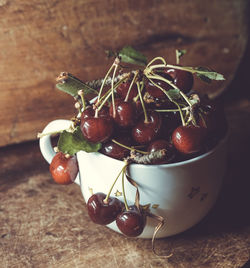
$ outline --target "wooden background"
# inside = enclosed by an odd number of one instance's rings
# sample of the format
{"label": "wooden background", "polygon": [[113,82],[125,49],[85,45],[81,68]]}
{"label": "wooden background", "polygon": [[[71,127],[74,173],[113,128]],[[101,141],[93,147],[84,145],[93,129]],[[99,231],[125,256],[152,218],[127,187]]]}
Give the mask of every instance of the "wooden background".
{"label": "wooden background", "polygon": [[90,0],[81,1],[73,0],[32,0],[0,0],[0,107],[0,146],[35,139],[37,132],[41,131],[48,122],[57,118],[71,118],[74,111],[72,98],[55,89],[55,78],[60,71],[69,71],[85,81],[98,78],[104,75],[109,63],[105,58],[105,49],[119,49],[126,45],[131,45],[140,50],[150,58],[160,55],[166,57],[170,62],[174,62],[175,56],[175,49],[187,49],[188,53],[184,58],[182,63],[191,66],[203,65],[208,66],[224,74],[227,78],[226,82],[214,83],[210,86],[196,83],[196,88],[209,93],[213,97],[221,93],[230,83],[244,53],[247,41],[248,26],[247,17],[249,9],[247,0],[193,1],[180,0],[176,1],[142,0],[102,0],[98,1]]}

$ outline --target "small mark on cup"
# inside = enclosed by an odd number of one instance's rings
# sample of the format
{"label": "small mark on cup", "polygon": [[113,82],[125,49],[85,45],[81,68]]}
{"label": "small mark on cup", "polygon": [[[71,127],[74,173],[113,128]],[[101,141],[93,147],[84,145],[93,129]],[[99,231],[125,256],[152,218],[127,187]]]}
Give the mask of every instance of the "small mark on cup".
{"label": "small mark on cup", "polygon": [[193,199],[200,191],[200,187],[192,187],[190,192],[187,196],[191,199]]}

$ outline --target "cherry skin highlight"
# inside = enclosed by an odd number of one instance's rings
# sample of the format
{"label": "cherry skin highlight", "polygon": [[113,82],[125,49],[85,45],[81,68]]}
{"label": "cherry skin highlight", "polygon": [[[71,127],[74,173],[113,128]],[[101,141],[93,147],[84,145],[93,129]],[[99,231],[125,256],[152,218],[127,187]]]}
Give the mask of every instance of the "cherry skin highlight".
{"label": "cherry skin highlight", "polygon": [[191,154],[199,152],[202,150],[205,141],[206,135],[206,130],[202,127],[191,125],[187,125],[189,126],[180,126],[176,128],[172,135],[172,141],[176,149],[180,152],[184,154]]}
{"label": "cherry skin highlight", "polygon": [[[109,141],[104,144],[103,145],[101,151],[104,154],[110,157],[117,159],[122,160],[129,155],[130,152],[131,151],[117,144],[112,141]],[[123,136],[118,135],[115,137],[114,138],[116,141],[126,146],[128,146],[130,147],[132,143],[132,138],[129,136],[125,134],[121,135]]]}
{"label": "cherry skin highlight", "polygon": [[73,183],[79,171],[78,166],[77,160],[75,156],[65,157],[65,156],[61,151],[54,156],[50,165],[50,172],[55,182],[59,184],[63,184],[65,185]]}
{"label": "cherry skin highlight", "polygon": [[[122,99],[124,100],[126,98],[128,91],[128,90],[130,86],[130,82],[126,81],[128,82],[121,83],[116,89],[117,93],[121,98]],[[128,97],[128,101],[130,101],[135,97],[137,96],[138,92],[138,90],[136,84],[133,84],[130,92]]]}
{"label": "cherry skin highlight", "polygon": [[[149,80],[146,84],[146,90],[152,97],[157,98],[166,98],[166,94],[159,88],[150,81]],[[152,81],[156,84],[162,88],[167,91],[168,90],[172,88],[169,84],[161,80],[153,79]],[[163,72],[159,73],[159,75],[166,79],[172,81],[172,80],[171,76]]]}
{"label": "cherry skin highlight", "polygon": [[123,207],[123,203],[119,200],[118,199],[113,197],[109,197],[106,204],[105,201],[106,195],[103,193],[96,193],[91,196],[88,200],[87,205],[87,210],[90,218],[94,223],[102,225],[105,225],[109,224],[115,220],[118,214],[122,211]]}
{"label": "cherry skin highlight", "polygon": [[126,210],[122,212],[118,215],[116,219],[116,223],[120,231],[125,235],[129,237],[134,237],[138,236],[143,232],[146,222],[146,217],[144,212],[140,209],[140,210],[135,206],[130,206],[128,211]]}
{"label": "cherry skin highlight", "polygon": [[107,141],[111,136],[112,135],[114,126],[113,127],[113,122],[112,118],[108,117],[92,117],[94,118],[89,118],[85,119],[82,121],[80,126],[83,136],[89,141],[94,143]]}
{"label": "cherry skin highlight", "polygon": [[166,70],[166,73],[171,76],[172,79],[174,84],[182,91],[185,93],[187,93],[192,89],[194,80],[193,75],[189,72],[182,70],[171,68],[170,68]]}
{"label": "cherry skin highlight", "polygon": [[[135,123],[136,121],[136,111],[135,106],[132,102],[118,101],[116,102],[115,103],[115,115],[114,120],[117,125],[124,128],[132,127]],[[113,117],[113,105],[111,105],[110,108],[110,116]]]}
{"label": "cherry skin highlight", "polygon": [[152,141],[157,138],[160,132],[162,121],[160,114],[156,112],[152,111],[148,113],[148,122],[145,122],[144,117],[143,115],[141,118],[132,130],[132,136],[135,141],[140,144],[146,144]]}

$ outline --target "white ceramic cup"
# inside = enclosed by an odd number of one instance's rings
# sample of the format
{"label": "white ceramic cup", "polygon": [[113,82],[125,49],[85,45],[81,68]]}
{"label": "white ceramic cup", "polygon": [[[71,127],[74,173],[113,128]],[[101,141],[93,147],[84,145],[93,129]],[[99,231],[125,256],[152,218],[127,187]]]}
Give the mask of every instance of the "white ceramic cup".
{"label": "white ceramic cup", "polygon": [[[157,234],[157,238],[167,237],[184,231],[198,223],[208,212],[214,204],[218,195],[226,169],[227,157],[227,148],[226,144],[227,137],[219,142],[217,146],[208,152],[192,159],[177,163],[157,165],[149,165],[131,164],[128,169],[131,178],[139,185],[140,199],[140,205],[151,204],[150,211],[165,218],[165,223],[163,227]],[[81,150],[77,155],[79,167],[79,173],[75,182],[80,185],[83,196],[86,202],[87,202],[92,193],[102,192],[107,194],[112,184],[124,165],[123,161],[114,159],[97,152],[93,153],[87,153]],[[50,135],[40,138],[40,149],[45,159],[50,163],[55,153],[51,145]],[[45,133],[68,128],[72,122],[68,120],[56,120],[49,123],[42,132]],[[152,238],[153,233],[157,222],[153,219],[148,217],[146,226],[139,238]],[[125,191],[129,206],[134,204],[136,191],[135,187],[125,180]],[[116,191],[122,192],[121,178],[119,178],[113,190],[111,195],[114,196]],[[120,232],[115,223],[115,221],[107,226],[117,232]],[[124,200],[121,195],[119,199]]]}

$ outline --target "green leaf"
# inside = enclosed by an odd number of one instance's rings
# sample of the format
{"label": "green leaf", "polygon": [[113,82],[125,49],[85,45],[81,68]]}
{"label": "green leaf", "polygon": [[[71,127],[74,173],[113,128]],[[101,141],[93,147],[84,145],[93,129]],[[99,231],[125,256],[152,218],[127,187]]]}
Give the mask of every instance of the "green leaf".
{"label": "green leaf", "polygon": [[78,151],[82,150],[86,152],[96,152],[100,150],[102,145],[101,143],[92,143],[86,140],[83,136],[80,127],[77,127],[75,131],[73,133],[65,131],[63,131],[60,135],[57,146],[59,150],[60,151],[66,154],[75,155]]}
{"label": "green leaf", "polygon": [[180,99],[181,97],[180,90],[178,89],[171,89],[167,91],[170,97],[174,100]]}
{"label": "green leaf", "polygon": [[224,76],[223,75],[213,71],[205,67],[198,67],[194,69],[197,76],[198,77],[205,82],[210,83],[211,83],[211,80],[225,80]]}
{"label": "green leaf", "polygon": [[121,61],[127,63],[129,63],[142,66],[146,66],[147,64],[147,58],[141,53],[136,50],[130,46],[126,46],[128,47],[124,47],[118,54],[121,58]]}
{"label": "green leaf", "polygon": [[183,49],[184,50],[176,50],[176,57],[178,58],[178,62],[179,60],[182,56],[186,54],[187,50]]}
{"label": "green leaf", "polygon": [[83,90],[85,96],[86,94],[93,93],[98,94],[98,92],[80,80],[69,73],[68,73],[65,72],[61,73],[57,79],[57,82],[56,87],[60,90],[74,97],[78,97],[78,92],[79,90]]}

